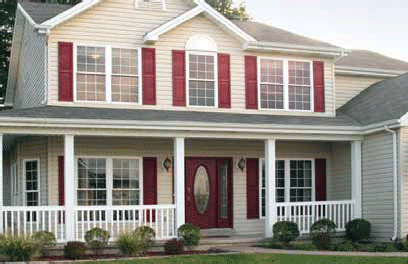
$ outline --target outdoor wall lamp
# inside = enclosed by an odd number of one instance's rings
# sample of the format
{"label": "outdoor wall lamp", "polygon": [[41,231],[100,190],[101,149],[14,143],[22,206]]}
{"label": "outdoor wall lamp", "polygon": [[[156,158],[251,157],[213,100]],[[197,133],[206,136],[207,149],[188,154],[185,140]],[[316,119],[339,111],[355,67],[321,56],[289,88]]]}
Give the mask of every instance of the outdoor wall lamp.
{"label": "outdoor wall lamp", "polygon": [[242,158],[238,161],[237,166],[241,171],[245,171],[244,170],[246,166],[246,162],[244,158]]}
{"label": "outdoor wall lamp", "polygon": [[168,172],[172,165],[172,161],[167,157],[163,162],[163,166],[166,170]]}

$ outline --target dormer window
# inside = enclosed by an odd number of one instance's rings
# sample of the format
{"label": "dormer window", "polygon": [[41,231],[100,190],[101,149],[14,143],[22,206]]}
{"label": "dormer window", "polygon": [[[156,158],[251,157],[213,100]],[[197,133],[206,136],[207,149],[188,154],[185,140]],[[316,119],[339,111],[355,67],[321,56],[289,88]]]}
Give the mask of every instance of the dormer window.
{"label": "dormer window", "polygon": [[188,106],[215,107],[218,105],[217,98],[218,98],[217,91],[217,47],[214,41],[210,38],[206,36],[194,36],[188,41],[186,46],[187,54],[187,85],[188,87],[187,92]]}

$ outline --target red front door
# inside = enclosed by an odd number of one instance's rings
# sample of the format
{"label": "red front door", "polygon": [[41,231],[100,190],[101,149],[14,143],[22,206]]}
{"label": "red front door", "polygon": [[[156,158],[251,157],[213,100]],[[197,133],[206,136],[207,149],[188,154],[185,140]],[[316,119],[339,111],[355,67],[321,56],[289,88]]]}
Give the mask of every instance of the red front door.
{"label": "red front door", "polygon": [[231,180],[232,159],[227,158],[187,158],[185,166],[186,192],[186,222],[196,225],[203,229],[225,227],[232,227],[232,178]]}

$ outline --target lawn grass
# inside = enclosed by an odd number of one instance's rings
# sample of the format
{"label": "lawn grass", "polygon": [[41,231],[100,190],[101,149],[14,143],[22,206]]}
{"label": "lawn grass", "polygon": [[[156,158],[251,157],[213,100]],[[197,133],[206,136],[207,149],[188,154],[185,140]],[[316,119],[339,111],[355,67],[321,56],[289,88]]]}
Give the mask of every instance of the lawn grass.
{"label": "lawn grass", "polygon": [[141,259],[133,260],[127,260],[92,262],[88,262],[95,264],[105,264],[109,263],[122,264],[131,264],[135,263],[139,264],[182,263],[204,263],[241,264],[269,263],[284,264],[288,263],[291,264],[345,264],[351,263],[366,264],[377,264],[375,263],[384,264],[408,264],[408,257],[372,257],[328,256],[300,255],[278,254],[235,254],[231,255],[207,255],[185,256],[177,256],[162,258]]}

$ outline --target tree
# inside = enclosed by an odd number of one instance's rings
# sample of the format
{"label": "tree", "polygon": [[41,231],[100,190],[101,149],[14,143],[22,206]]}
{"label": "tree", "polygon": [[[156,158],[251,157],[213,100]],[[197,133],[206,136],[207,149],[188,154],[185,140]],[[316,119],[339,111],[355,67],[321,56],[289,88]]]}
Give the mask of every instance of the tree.
{"label": "tree", "polygon": [[15,14],[16,14],[17,4],[17,0],[0,0],[0,97],[5,96],[6,87],[7,83],[8,71],[10,57],[10,53]]}
{"label": "tree", "polygon": [[241,4],[237,7],[233,7],[233,0],[206,0],[206,2],[219,12],[225,16],[227,18],[231,20],[249,20],[250,18],[249,14],[247,12],[245,5]]}

